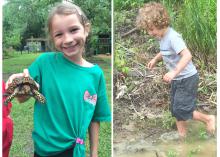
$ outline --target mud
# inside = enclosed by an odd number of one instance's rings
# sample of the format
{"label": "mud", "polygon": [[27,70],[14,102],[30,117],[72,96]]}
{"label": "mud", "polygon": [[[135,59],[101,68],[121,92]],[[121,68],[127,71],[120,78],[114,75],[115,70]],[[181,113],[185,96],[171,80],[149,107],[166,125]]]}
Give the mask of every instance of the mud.
{"label": "mud", "polygon": [[[206,156],[213,157],[217,157],[216,136],[211,136],[205,133],[205,126],[199,122],[191,121],[188,122],[189,129],[187,138],[184,140],[180,139],[177,131],[173,130],[165,130],[161,128],[148,128],[143,120],[143,123],[138,122],[138,124],[133,121],[126,125],[122,125],[122,129],[119,131],[114,131],[114,157],[208,157]],[[137,127],[137,125],[144,125],[141,127]]]}

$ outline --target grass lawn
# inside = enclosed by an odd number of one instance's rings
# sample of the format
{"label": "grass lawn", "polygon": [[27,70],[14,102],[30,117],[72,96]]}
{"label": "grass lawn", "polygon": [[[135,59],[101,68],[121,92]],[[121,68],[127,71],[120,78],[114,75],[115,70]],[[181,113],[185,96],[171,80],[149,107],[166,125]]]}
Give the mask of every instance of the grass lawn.
{"label": "grass lawn", "polygon": [[[10,152],[10,157],[33,157],[33,145],[32,138],[33,118],[33,109],[34,99],[32,98],[27,101],[26,103],[20,104],[15,100],[12,101],[13,105],[11,113],[11,116],[14,122],[14,134],[12,146]],[[14,73],[19,73],[23,71],[23,69],[28,67],[35,59],[40,53],[31,54],[24,54],[16,55],[15,57],[3,60],[3,77],[6,81],[9,76]],[[111,123],[101,123],[100,133],[99,138],[99,157],[111,157]],[[105,76],[106,80],[107,91],[109,102],[110,104],[111,98],[111,56],[104,57],[95,56],[87,59],[93,63],[97,63],[104,71]],[[86,145],[87,151],[87,155],[89,152],[89,142],[87,137]]]}

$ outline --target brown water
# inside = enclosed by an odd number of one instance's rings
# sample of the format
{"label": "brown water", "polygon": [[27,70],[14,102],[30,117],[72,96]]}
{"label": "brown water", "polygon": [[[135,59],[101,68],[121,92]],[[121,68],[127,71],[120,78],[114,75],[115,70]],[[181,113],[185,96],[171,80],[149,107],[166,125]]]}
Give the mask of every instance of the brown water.
{"label": "brown water", "polygon": [[214,139],[208,139],[210,140],[203,141],[199,141],[191,143],[184,142],[180,143],[178,142],[166,143],[162,143],[156,146],[154,146],[154,151],[153,149],[153,145],[150,150],[146,150],[143,152],[123,153],[118,155],[116,154],[115,153],[114,157],[217,157],[217,153],[216,142]]}
{"label": "brown water", "polygon": [[[176,138],[177,132],[173,131],[167,134],[163,134],[166,136],[160,135],[162,136],[152,139],[148,139],[140,138],[143,134],[143,132],[137,132],[134,134],[130,134],[126,138],[126,139],[117,143],[114,143],[114,157],[217,157],[217,146],[216,137],[211,137],[204,135],[205,136],[201,135],[204,134],[201,130],[201,129],[205,130],[204,125],[200,123],[190,122],[189,125],[190,131],[189,135],[185,141],[181,141]],[[166,137],[162,139],[161,138],[161,137]],[[204,138],[200,137],[203,136]],[[171,138],[174,137],[173,139]],[[131,139],[133,140],[128,140]]]}

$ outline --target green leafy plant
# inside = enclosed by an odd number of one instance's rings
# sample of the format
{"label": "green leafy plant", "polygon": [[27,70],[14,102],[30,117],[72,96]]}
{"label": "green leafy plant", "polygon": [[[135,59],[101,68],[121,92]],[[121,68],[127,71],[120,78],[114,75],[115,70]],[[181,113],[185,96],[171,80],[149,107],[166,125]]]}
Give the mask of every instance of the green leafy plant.
{"label": "green leafy plant", "polygon": [[188,155],[186,156],[188,157],[192,157],[197,154],[201,151],[201,146],[199,144],[199,146],[191,150],[190,151]]}
{"label": "green leafy plant", "polygon": [[202,140],[206,140],[207,138],[207,134],[205,130],[204,129],[200,129],[199,134],[199,138]]}
{"label": "green leafy plant", "polygon": [[172,127],[175,125],[176,119],[173,117],[172,116],[170,112],[169,111],[165,111],[164,114],[162,122],[163,128],[168,129],[174,128]]}
{"label": "green leafy plant", "polygon": [[145,1],[146,3],[146,0],[123,0],[125,1],[118,0],[114,0],[114,7],[116,11],[119,10],[128,10],[135,7],[142,5]]}
{"label": "green leafy plant", "polygon": [[116,46],[116,48],[114,58],[114,63],[115,67],[118,71],[126,74],[128,73],[130,69],[127,62],[128,61],[126,57],[126,51],[121,48],[118,46]]}
{"label": "green leafy plant", "polygon": [[179,155],[175,150],[171,149],[172,150],[168,150],[167,157],[178,157]]}

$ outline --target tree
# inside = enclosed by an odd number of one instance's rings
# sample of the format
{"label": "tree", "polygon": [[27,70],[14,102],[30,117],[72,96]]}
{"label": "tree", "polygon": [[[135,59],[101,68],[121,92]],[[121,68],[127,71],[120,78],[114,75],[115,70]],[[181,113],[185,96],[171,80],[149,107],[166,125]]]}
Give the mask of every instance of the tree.
{"label": "tree", "polygon": [[43,0],[39,1],[27,0],[8,0],[6,4],[3,7],[3,53],[5,48],[13,47],[13,48],[18,50],[23,48],[23,47],[26,43],[26,39],[33,37],[37,38],[38,37],[45,37],[45,23],[48,13],[49,8],[55,3],[60,1],[56,0]]}
{"label": "tree", "polygon": [[[55,5],[56,2],[61,2],[61,0],[42,0],[38,1],[30,0],[8,0],[6,4],[3,7],[3,49],[11,47],[15,49],[20,49],[25,45],[26,39],[33,37],[36,38],[42,37],[45,38],[46,36],[45,31],[45,27],[48,14],[51,7]],[[97,38],[98,34],[111,34],[111,5],[110,0],[83,0],[85,1],[78,0],[73,1],[81,7],[90,20],[92,24],[92,37],[90,38],[90,42],[97,42]]]}

